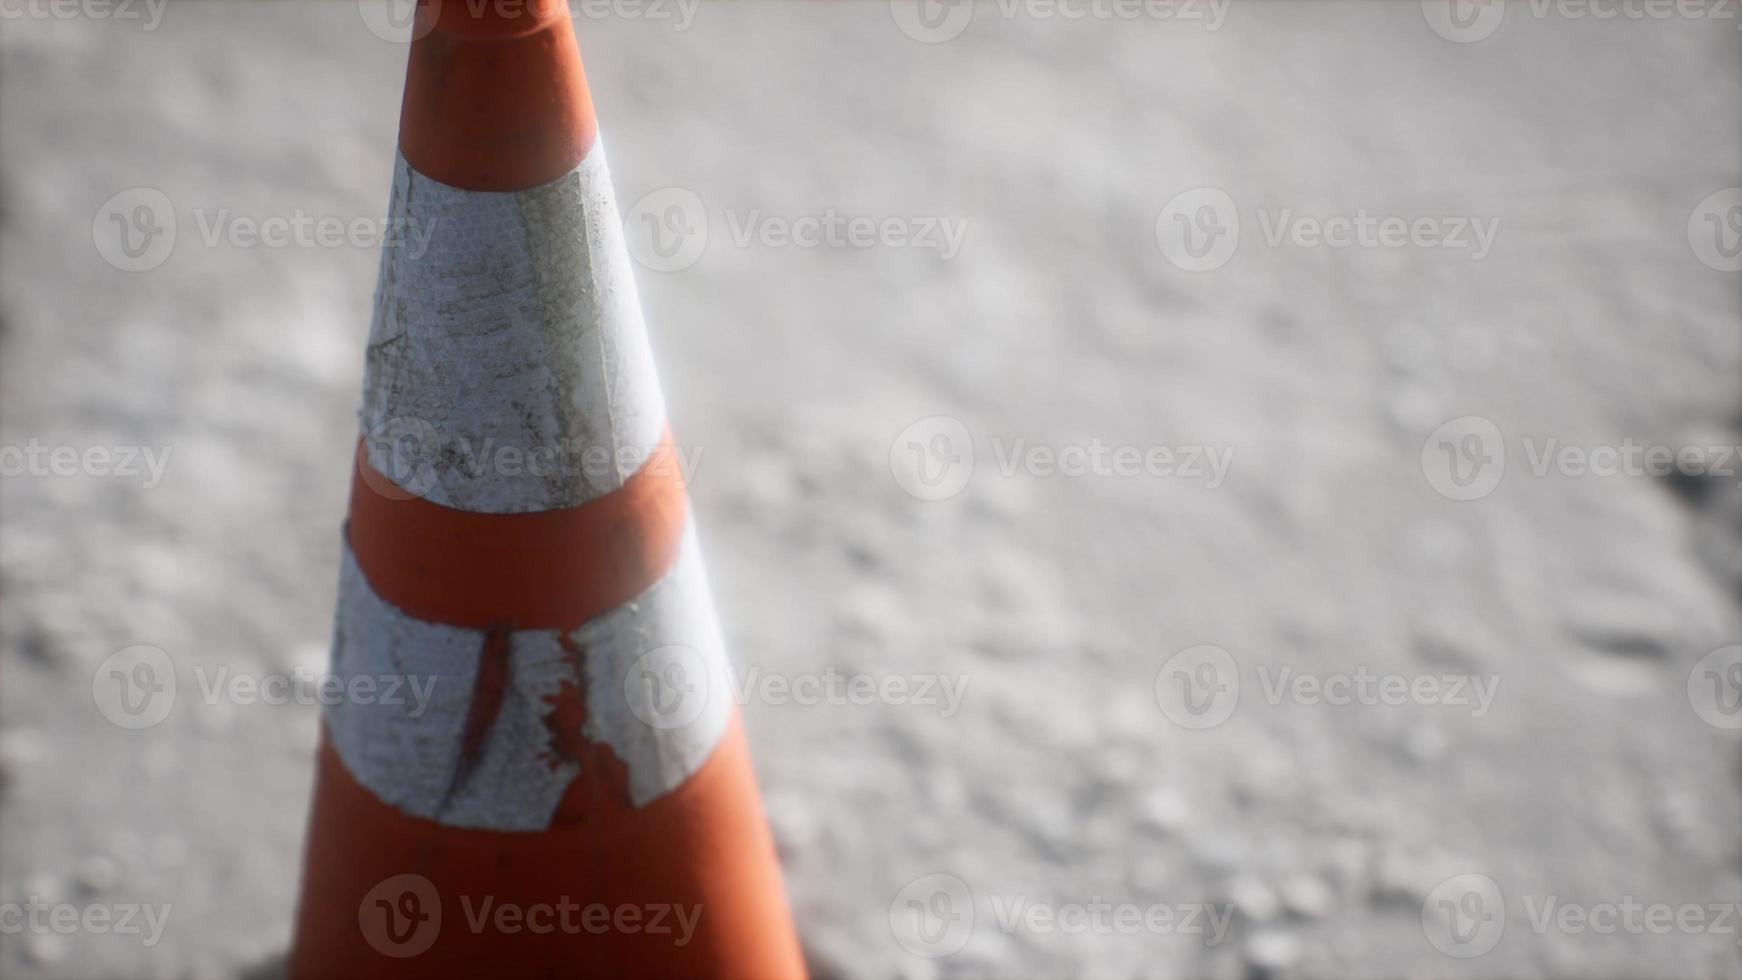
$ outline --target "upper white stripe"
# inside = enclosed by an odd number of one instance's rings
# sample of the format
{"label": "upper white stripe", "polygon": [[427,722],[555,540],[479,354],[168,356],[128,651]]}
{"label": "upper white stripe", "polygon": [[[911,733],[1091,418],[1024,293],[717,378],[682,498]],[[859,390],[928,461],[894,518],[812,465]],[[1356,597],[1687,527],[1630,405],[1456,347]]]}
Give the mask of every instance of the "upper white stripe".
{"label": "upper white stripe", "polygon": [[368,350],[361,422],[370,463],[402,486],[440,504],[474,512],[517,513],[577,505],[615,489],[639,467],[664,433],[664,410],[602,146],[597,142],[577,168],[545,186],[512,193],[460,190],[426,178],[397,157],[389,212],[400,242],[384,248]]}

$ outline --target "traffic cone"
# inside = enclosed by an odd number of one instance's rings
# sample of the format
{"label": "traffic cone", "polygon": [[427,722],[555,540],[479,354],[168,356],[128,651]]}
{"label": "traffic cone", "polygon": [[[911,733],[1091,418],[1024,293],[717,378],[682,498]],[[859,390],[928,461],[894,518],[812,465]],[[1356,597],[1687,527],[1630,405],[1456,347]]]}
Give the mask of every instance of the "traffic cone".
{"label": "traffic cone", "polygon": [[571,21],[562,0],[422,0],[413,31],[390,213],[406,244],[383,249],[341,573],[332,662],[289,974],[293,977],[492,976],[802,976],[804,971],[740,721],[726,684],[725,659],[647,341]]}

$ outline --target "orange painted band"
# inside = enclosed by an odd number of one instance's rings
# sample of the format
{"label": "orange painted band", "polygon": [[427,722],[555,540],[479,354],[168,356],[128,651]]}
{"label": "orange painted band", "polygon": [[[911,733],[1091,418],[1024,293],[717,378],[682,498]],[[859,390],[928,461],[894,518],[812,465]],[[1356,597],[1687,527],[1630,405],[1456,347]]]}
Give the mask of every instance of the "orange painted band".
{"label": "orange painted band", "polygon": [[401,114],[400,151],[410,165],[422,175],[456,188],[481,191],[520,191],[548,183],[576,167],[596,141],[596,121],[570,17],[563,0],[419,0]]}
{"label": "orange painted band", "polygon": [[371,587],[383,599],[415,619],[473,629],[572,629],[646,591],[670,570],[679,553],[687,517],[687,501],[676,453],[668,431],[648,460],[617,489],[578,506],[530,513],[496,514],[461,511],[395,490],[392,480],[369,465],[364,444],[359,443],[346,532],[351,549]]}
{"label": "orange painted band", "polygon": [[[398,812],[359,785],[324,739],[320,749],[298,914],[288,971],[292,979],[373,977],[802,977],[805,972],[740,720],[735,715],[714,752],[682,786],[640,809],[599,806],[584,821],[533,834],[453,828]],[[679,905],[694,924],[687,937],[675,929]]]}

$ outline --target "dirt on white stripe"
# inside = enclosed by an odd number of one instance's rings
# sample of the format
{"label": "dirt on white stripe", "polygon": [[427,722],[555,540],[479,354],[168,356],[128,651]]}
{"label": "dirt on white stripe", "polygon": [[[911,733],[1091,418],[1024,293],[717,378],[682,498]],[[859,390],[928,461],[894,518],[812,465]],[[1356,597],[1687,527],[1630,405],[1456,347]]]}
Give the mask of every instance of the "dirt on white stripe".
{"label": "dirt on white stripe", "polygon": [[605,764],[605,756],[587,752],[587,743],[609,747],[613,780],[620,764],[630,802],[639,807],[676,788],[708,758],[733,710],[725,655],[692,529],[672,569],[640,596],[564,635],[554,630],[510,631],[493,647],[489,633],[415,620],[376,595],[348,548],[344,553],[333,665],[338,681],[348,689],[378,692],[328,707],[325,724],[337,753],[359,782],[407,813],[454,826],[510,831],[544,830],[584,764]]}
{"label": "dirt on white stripe", "polygon": [[361,424],[372,465],[433,502],[468,511],[515,514],[578,505],[615,489],[644,462],[664,431],[665,415],[601,143],[572,171],[544,186],[511,194],[455,189],[419,174],[397,154],[388,215],[405,230],[403,244],[382,251],[374,318],[368,345]]}

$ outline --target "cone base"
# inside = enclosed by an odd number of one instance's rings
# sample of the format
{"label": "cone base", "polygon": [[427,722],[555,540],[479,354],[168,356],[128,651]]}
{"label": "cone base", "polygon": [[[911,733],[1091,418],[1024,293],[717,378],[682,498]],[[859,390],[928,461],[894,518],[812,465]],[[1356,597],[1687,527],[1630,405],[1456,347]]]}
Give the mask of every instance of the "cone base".
{"label": "cone base", "polygon": [[735,714],[714,753],[684,785],[638,811],[606,807],[584,820],[538,833],[509,833],[453,828],[400,813],[357,783],[323,737],[289,974],[290,978],[494,976],[555,977],[727,976],[732,977],[802,977],[805,972],[756,786],[741,720]]}

